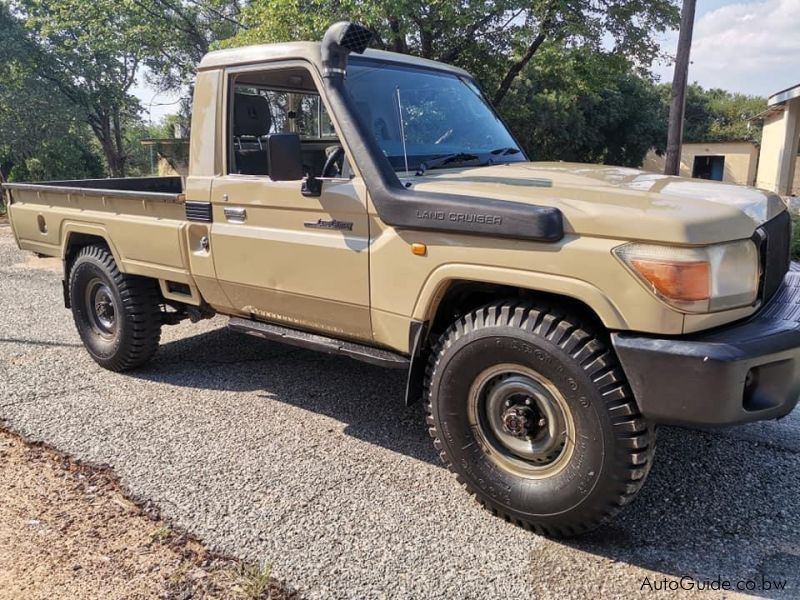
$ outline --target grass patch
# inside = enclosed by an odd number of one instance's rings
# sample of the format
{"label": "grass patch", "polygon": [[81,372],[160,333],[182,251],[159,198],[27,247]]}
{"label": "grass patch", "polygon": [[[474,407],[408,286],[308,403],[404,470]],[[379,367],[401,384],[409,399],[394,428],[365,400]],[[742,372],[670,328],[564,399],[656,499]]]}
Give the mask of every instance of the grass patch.
{"label": "grass patch", "polygon": [[273,581],[271,577],[271,568],[269,564],[265,562],[260,565],[248,563],[241,563],[233,574],[233,585],[232,590],[236,598],[243,600],[265,600],[273,597]]}
{"label": "grass patch", "polygon": [[155,543],[161,543],[165,542],[170,539],[174,536],[174,532],[168,526],[162,526],[151,532],[150,537],[151,541]]}

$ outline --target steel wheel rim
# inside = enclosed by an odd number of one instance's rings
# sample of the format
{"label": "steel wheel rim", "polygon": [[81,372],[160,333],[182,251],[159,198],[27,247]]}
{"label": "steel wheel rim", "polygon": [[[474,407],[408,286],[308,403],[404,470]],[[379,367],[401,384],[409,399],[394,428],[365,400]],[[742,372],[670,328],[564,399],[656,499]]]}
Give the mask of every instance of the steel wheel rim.
{"label": "steel wheel rim", "polygon": [[86,312],[93,330],[103,338],[113,338],[117,330],[117,311],[116,302],[112,290],[106,282],[98,278],[93,278],[86,287],[85,302]]}
{"label": "steel wheel rim", "polygon": [[575,448],[575,425],[570,408],[563,396],[551,381],[536,371],[519,364],[499,364],[485,370],[477,376],[470,389],[468,403],[468,415],[471,428],[488,458],[502,469],[517,476],[536,479],[550,477],[562,471],[569,462]]}

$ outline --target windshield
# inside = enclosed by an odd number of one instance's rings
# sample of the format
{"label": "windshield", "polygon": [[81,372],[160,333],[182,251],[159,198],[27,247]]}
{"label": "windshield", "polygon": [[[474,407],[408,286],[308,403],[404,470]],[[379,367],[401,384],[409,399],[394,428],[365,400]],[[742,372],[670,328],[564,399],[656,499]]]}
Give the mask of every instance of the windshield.
{"label": "windshield", "polygon": [[[461,164],[477,165],[526,160],[524,155],[511,135],[471,81],[451,73],[365,61],[351,60],[347,70],[346,85],[355,102],[355,107],[363,121],[368,126],[395,169],[441,168],[457,166]],[[435,159],[445,159],[438,165]]]}

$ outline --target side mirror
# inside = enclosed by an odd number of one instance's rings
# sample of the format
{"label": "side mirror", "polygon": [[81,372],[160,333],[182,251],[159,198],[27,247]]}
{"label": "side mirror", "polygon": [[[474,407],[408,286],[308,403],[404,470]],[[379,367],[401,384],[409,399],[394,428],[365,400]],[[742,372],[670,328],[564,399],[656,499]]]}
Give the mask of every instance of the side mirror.
{"label": "side mirror", "polygon": [[268,171],[269,177],[274,181],[298,181],[303,179],[304,175],[303,170],[300,137],[294,133],[281,133],[266,135],[266,144]]}

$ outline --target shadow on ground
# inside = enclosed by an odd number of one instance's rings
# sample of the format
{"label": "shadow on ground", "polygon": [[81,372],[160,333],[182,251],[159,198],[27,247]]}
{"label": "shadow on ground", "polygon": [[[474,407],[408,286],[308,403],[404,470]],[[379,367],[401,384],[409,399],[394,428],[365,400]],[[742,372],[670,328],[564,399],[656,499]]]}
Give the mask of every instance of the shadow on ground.
{"label": "shadow on ground", "polygon": [[[766,578],[790,580],[791,593],[748,591],[755,595],[796,597],[800,582],[800,464],[797,453],[765,442],[755,442],[720,433],[661,428],[657,456],[650,478],[635,502],[607,526],[583,538],[563,543],[575,549],[676,577],[690,576],[698,580]],[[201,389],[256,392],[268,398],[331,417],[346,424],[346,433],[359,439],[437,465],[438,460],[426,432],[421,406],[403,407],[405,372],[381,369],[336,356],[330,356],[231,333],[223,328],[163,345],[151,367],[135,372],[134,376],[153,381]]]}

